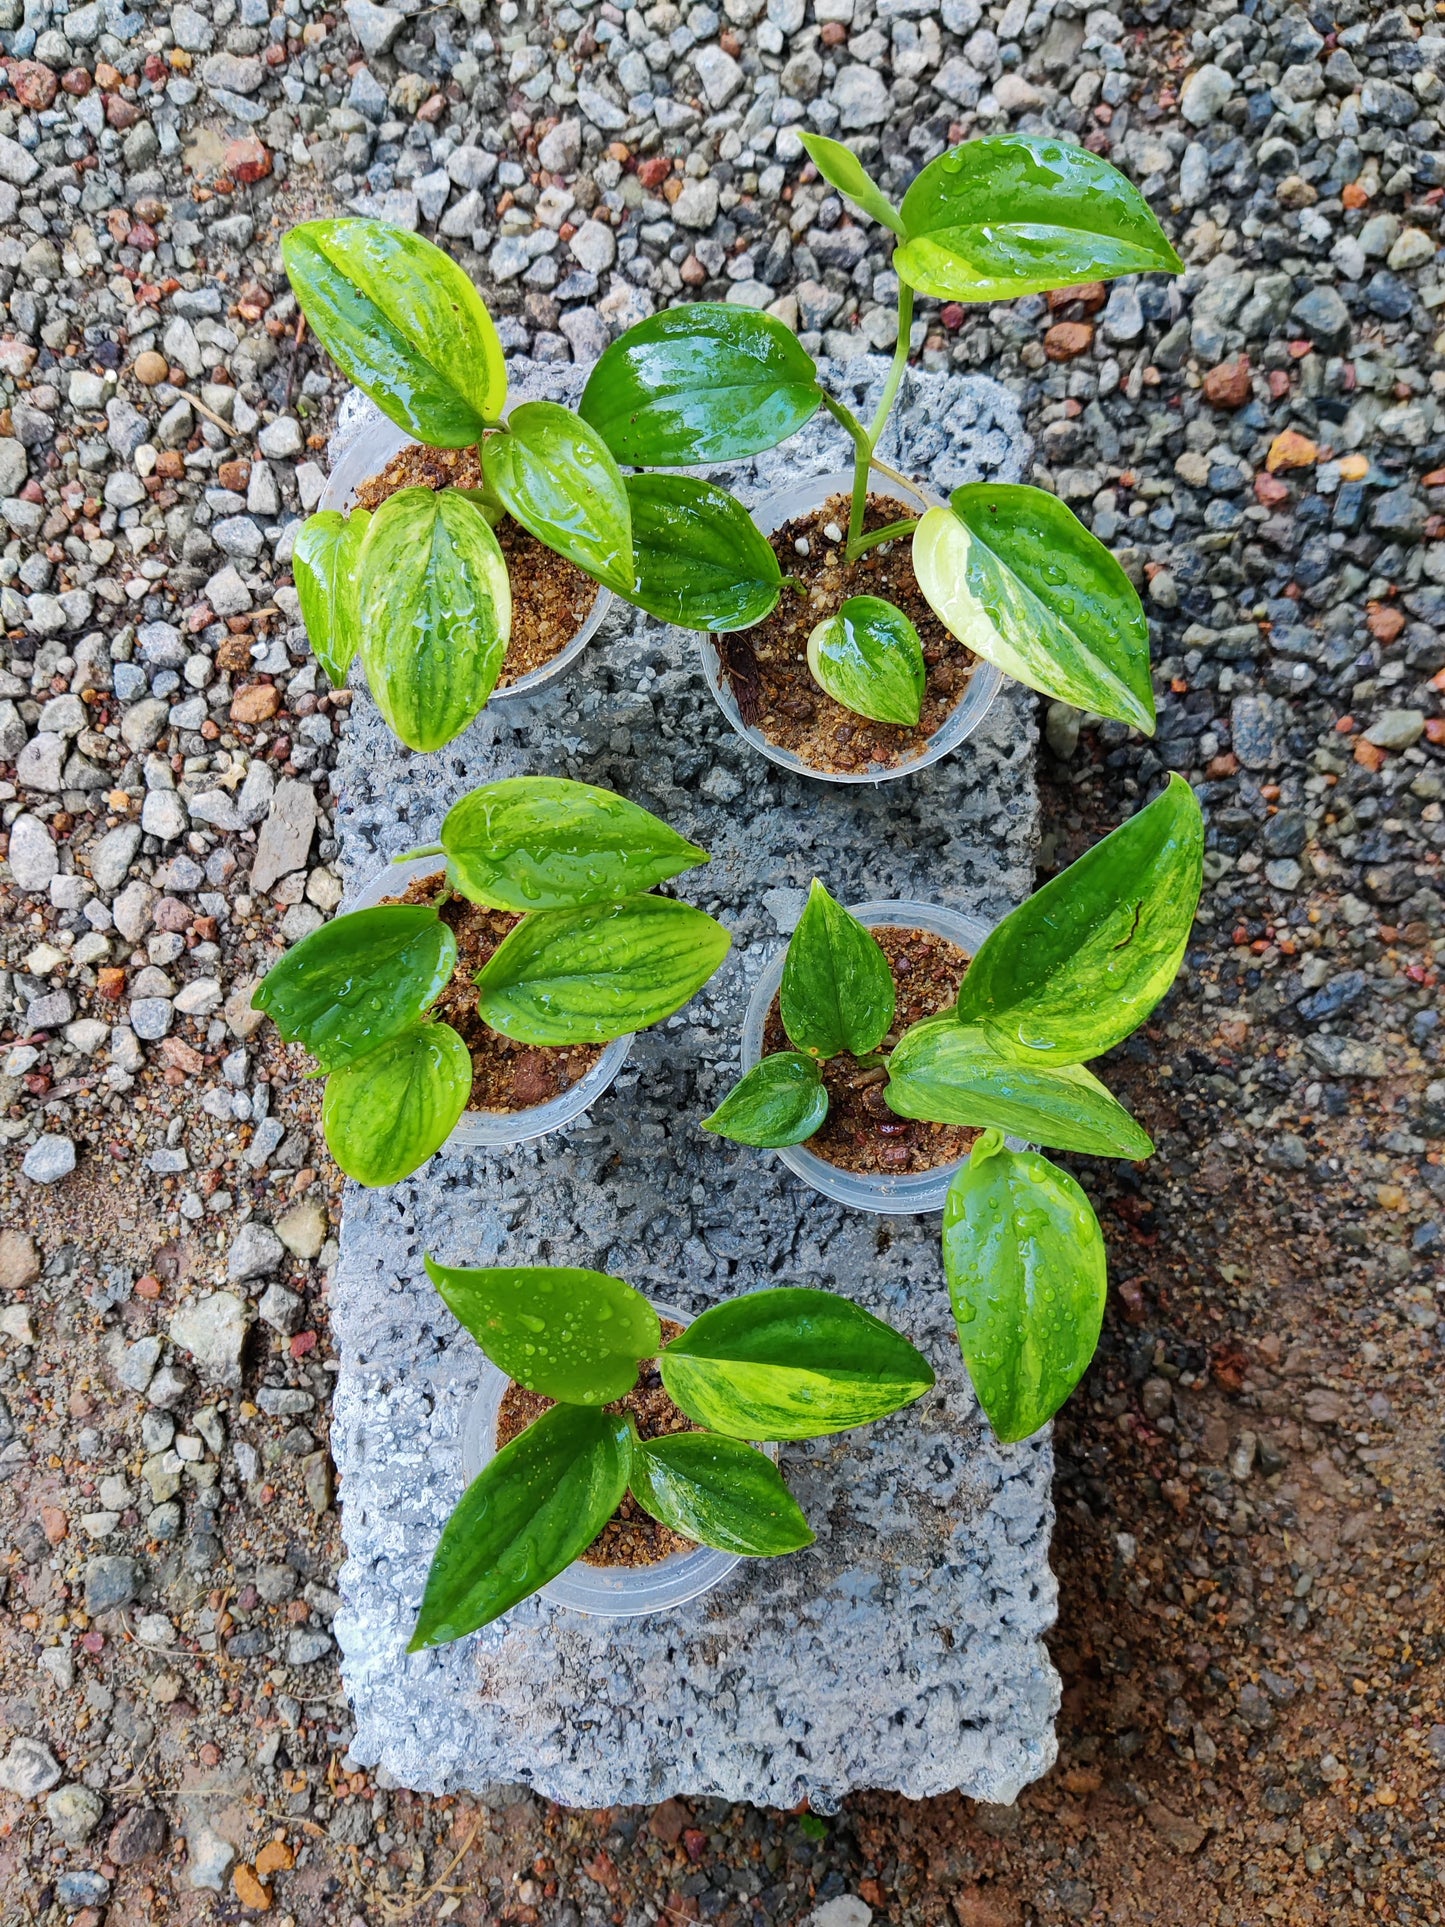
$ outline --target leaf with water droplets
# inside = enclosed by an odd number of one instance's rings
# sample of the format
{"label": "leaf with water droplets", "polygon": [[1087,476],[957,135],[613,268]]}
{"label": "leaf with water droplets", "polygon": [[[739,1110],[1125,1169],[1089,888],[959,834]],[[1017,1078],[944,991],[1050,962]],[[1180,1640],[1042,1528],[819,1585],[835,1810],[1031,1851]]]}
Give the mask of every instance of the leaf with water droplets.
{"label": "leaf with water droplets", "polygon": [[532,401],[513,409],[504,427],[484,440],[482,454],[486,484],[516,521],[542,543],[621,595],[629,595],[635,579],[629,499],[619,468],[601,435],[568,409],[552,401]]}
{"label": "leaf with water droplets", "polygon": [[656,1356],[661,1343],[659,1317],[645,1298],[622,1279],[588,1269],[538,1266],[466,1268],[444,1267],[427,1255],[425,1270],[447,1305],[495,1365],[529,1390],[565,1403],[599,1406],[623,1397],[635,1385],[639,1361]]}
{"label": "leaf with water droplets", "polygon": [[815,1059],[800,1052],[778,1052],[765,1056],[731,1090],[716,1110],[702,1121],[702,1128],[733,1141],[755,1147],[774,1148],[799,1143],[815,1134],[827,1116],[828,1096]]}
{"label": "leaf with water droplets", "polygon": [[342,686],[361,640],[357,600],[357,568],[360,552],[371,518],[367,510],[354,509],[348,517],[334,511],[322,511],[307,517],[296,537],[291,560],[294,582],[312,650],[333,686]]}
{"label": "leaf with water droplets", "polygon": [[645,611],[683,628],[722,634],[754,625],[771,613],[782,591],[783,580],[775,552],[740,502],[725,490],[692,475],[637,474],[625,478],[632,515],[637,582],[627,598]]}
{"label": "leaf with water droplets", "polygon": [[845,1051],[861,1056],[876,1049],[892,1024],[897,999],[888,960],[873,935],[826,891],[815,877],[805,908],[788,946],[780,988],[780,1015],[789,1039],[801,1050],[824,1060]]}
{"label": "leaf with water droplets", "polygon": [[1031,1436],[1054,1415],[1082,1376],[1097,1347],[1106,1293],[1106,1258],[1102,1234],[1089,1200],[1074,1180],[1036,1152],[1010,1153],[994,1131],[981,1138],[950,1186],[944,1214],[943,1257],[961,1348],[979,1400],[999,1439],[1009,1444]]}
{"label": "leaf with water droplets", "polygon": [[813,1544],[815,1536],[778,1470],[766,1455],[743,1441],[704,1432],[683,1432],[633,1443],[630,1488],[634,1498],[654,1519],[695,1542],[729,1553],[767,1557],[787,1554]]}
{"label": "leaf with water droplets", "polygon": [[809,635],[806,654],[810,672],[825,692],[854,713],[879,721],[907,727],[917,726],[927,676],[921,640],[906,613],[883,598],[867,595],[849,598],[834,614],[820,622]]}
{"label": "leaf with water droplets", "polygon": [[343,1173],[373,1188],[393,1184],[417,1169],[446,1142],[466,1106],[473,1080],[471,1055],[461,1037],[445,1023],[428,1023],[394,1038],[329,1077],[322,1108],[323,1130],[330,1150]]}

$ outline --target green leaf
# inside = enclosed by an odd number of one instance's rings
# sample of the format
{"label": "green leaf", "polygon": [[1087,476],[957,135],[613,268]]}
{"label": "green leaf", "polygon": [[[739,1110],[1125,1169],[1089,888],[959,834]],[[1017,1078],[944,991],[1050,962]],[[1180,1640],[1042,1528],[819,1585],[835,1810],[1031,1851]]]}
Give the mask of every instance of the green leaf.
{"label": "green leaf", "polygon": [[589,377],[578,411],[598,431],[617,460],[634,466],[685,466],[738,459],[778,445],[804,425],[822,404],[815,363],[781,321],[756,310],[719,303],[693,303],[665,310],[635,325],[605,350]]}
{"label": "green leaf", "polygon": [[594,1270],[542,1266],[469,1268],[444,1267],[427,1255],[425,1263],[428,1276],[455,1317],[476,1340],[488,1358],[516,1382],[545,1397],[575,1405],[602,1405],[624,1397],[635,1386],[640,1360],[656,1357],[661,1345],[660,1319],[647,1300],[626,1281]]}
{"label": "green leaf", "polygon": [[309,516],[296,536],[292,559],[293,579],[312,650],[335,688],[344,684],[361,637],[357,600],[357,568],[360,551],[372,517],[367,510],[354,509],[348,518],[335,511],[323,511]]}
{"label": "green leaf", "polygon": [[780,988],[780,1015],[789,1039],[802,1050],[826,1060],[846,1050],[860,1057],[876,1049],[892,1025],[897,997],[888,961],[874,937],[814,879],[805,908],[788,946]]}
{"label": "green leaf", "polygon": [[802,1142],[814,1135],[826,1118],[829,1100],[815,1060],[803,1053],[779,1052],[766,1056],[744,1076],[712,1114],[703,1120],[702,1128],[739,1143],[772,1149]]}
{"label": "green leaf", "polygon": [[957,146],[922,169],[901,204],[904,244],[894,252],[898,275],[927,296],[972,302],[994,302],[1136,272],[1180,272],[1183,266],[1140,191],[1113,166],[1085,149],[1053,139],[1021,136],[979,139]]}
{"label": "green leaf", "polygon": [[880,597],[866,595],[849,598],[833,616],[824,619],[811,632],[807,646],[808,667],[824,691],[852,712],[886,723],[914,728],[919,722],[926,675],[921,639],[905,612]]}
{"label": "green leaf", "polygon": [[657,817],[612,791],[560,778],[520,777],[497,780],[475,789],[453,806],[442,825],[441,842],[448,856],[448,877],[454,887],[474,902],[521,914],[620,898],[644,890],[708,859],[707,852],[679,835]]}
{"label": "green leaf", "polygon": [[452,1641],[487,1624],[558,1576],[592,1543],[626,1494],[632,1438],[627,1418],[560,1403],[545,1412],[493,1458],[467,1490],[447,1522],[432,1561],[417,1623],[407,1650],[413,1652]]}
{"label": "green leaf", "polygon": [[740,1440],[697,1432],[684,1432],[633,1443],[630,1488],[635,1499],[654,1519],[691,1540],[725,1552],[765,1557],[788,1554],[814,1543],[815,1536],[776,1467],[765,1454]]}
{"label": "green leaf", "polygon": [[1075,1152],[1133,1159],[1147,1157],[1154,1148],[1146,1133],[1093,1075],[1079,1065],[1025,1065],[999,1055],[981,1026],[961,1023],[951,1014],[918,1022],[905,1033],[890,1058],[885,1100],[897,1115],[970,1128],[989,1128]]}
{"label": "green leaf", "polygon": [[746,510],[725,490],[691,476],[631,475],[625,481],[631,508],[637,582],[626,598],[649,613],[684,628],[722,633],[748,627],[764,619],[776,605],[784,583],[776,555]]}
{"label": "green leaf", "polygon": [[445,987],[457,964],[455,936],[430,906],[397,904],[373,907],[338,917],[292,947],[255,988],[251,1004],[269,1015],[286,1041],[301,1041],[324,1071],[332,1071],[365,1056],[385,1041],[416,1025]]}
{"label": "green leaf", "polygon": [[524,918],[507,936],[477,976],[479,1015],[493,1028],[523,1043],[544,1045],[607,1041],[658,1022],[684,1006],[718,969],[731,943],[728,931],[704,913],[677,900],[637,894],[614,903],[546,912]]}
{"label": "green leaf", "polygon": [[482,512],[457,491],[408,488],[390,496],[375,513],[361,552],[359,594],[363,657],[373,697],[388,724],[409,748],[426,752],[444,746],[475,718],[492,692],[506,652],[511,626],[511,591],[502,551]]}
{"label": "green leaf", "polygon": [[1106,1255],[1099,1224],[1087,1197],[1071,1177],[1036,1152],[1012,1153],[991,1132],[980,1140],[950,1186],[944,1212],[943,1257],[961,1347],[977,1396],[997,1436],[1006,1444],[1030,1437],[1059,1410],[1086,1369],[1097,1347],[1106,1295]]}
{"label": "green leaf", "polygon": [[474,1076],[470,1054],[460,1035],[443,1023],[429,1023],[393,1038],[354,1063],[332,1073],[327,1082],[322,1112],[323,1130],[334,1159],[346,1175],[371,1187],[389,1186],[417,1169],[445,1143],[466,1108]]}
{"label": "green leaf", "polygon": [[294,291],[311,329],[349,379],[369,395],[392,421],[422,442],[436,447],[464,447],[479,441],[484,428],[498,419],[507,393],[506,365],[497,332],[475,287],[448,255],[417,234],[371,219],[343,218],[308,222],[292,228],[282,241],[283,260]]}
{"label": "green leaf", "polygon": [[1100,1055],[1127,1037],[1145,1020],[1171,986],[1184,956],[1202,884],[1204,829],[1198,802],[1185,779],[1173,774],[1162,794],[1045,885],[992,931],[974,958],[960,991],[958,1016],[984,1026],[996,1048],[1023,1062],[1073,1063]]}
{"label": "green leaf", "polygon": [[855,154],[844,144],[820,134],[800,131],[799,137],[805,150],[824,179],[851,200],[873,219],[901,236],[905,232],[900,211],[886,198],[865,170]]}
{"label": "green leaf", "polygon": [[977,655],[1034,689],[1080,708],[1093,710],[1152,734],[1155,717],[1149,666],[1148,623],[1136,592],[1116,559],[1055,495],[1023,485],[972,484],[955,491],[950,509],[928,509],[914,531],[912,557],[919,586],[938,618]]}
{"label": "green leaf", "polygon": [[634,581],[630,506],[622,475],[600,434],[566,408],[550,401],[533,401],[515,407],[502,429],[486,438],[481,451],[487,485],[515,520],[543,543],[621,595],[629,595]]}
{"label": "green leaf", "polygon": [[877,1420],[918,1399],[934,1382],[934,1374],[923,1356],[893,1328],[848,1300],[830,1292],[791,1287],[744,1295],[705,1313],[663,1350],[659,1362],[664,1385],[676,1404],[698,1423],[730,1437],[781,1441],[826,1435]]}

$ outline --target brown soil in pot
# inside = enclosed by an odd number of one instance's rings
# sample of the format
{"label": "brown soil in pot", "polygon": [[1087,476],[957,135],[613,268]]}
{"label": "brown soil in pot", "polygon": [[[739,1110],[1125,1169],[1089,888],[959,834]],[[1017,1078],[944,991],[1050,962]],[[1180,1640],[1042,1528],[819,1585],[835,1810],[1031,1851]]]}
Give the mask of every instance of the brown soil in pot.
{"label": "brown soil in pot", "polygon": [[[553,660],[570,644],[591,610],[599,592],[597,584],[579,568],[541,543],[506,515],[494,530],[506,561],[512,593],[512,630],[496,688],[504,689]],[[379,474],[364,482],[357,492],[356,505],[372,511],[393,493],[410,486],[480,488],[483,474],[476,448],[438,449],[411,444],[392,457]]]}
{"label": "brown soil in pot", "polygon": [[[694,1543],[651,1518],[628,1493],[590,1547],[580,1556],[585,1564],[601,1567],[642,1567],[661,1562],[672,1554],[694,1549]],[[604,1408],[610,1413],[631,1412],[641,1438],[648,1439],[700,1429],[675,1405],[663,1387],[656,1360],[646,1360],[640,1366],[638,1384],[624,1398]],[[496,1442],[499,1451],[556,1402],[511,1382],[506,1390],[498,1414]],[[661,1320],[663,1343],[669,1342],[684,1329],[674,1321]]]}
{"label": "brown soil in pot", "polygon": [[[894,1176],[921,1173],[965,1157],[980,1134],[977,1130],[897,1117],[888,1107],[883,1094],[889,1075],[883,1066],[863,1066],[849,1053],[842,1053],[821,1067],[829,1099],[829,1112],[820,1130],[806,1142],[806,1148],[828,1162],[854,1172]],[[969,962],[968,953],[933,932],[881,925],[871,930],[889,962],[897,993],[895,1021],[882,1047],[891,1050],[906,1029],[922,1019],[939,1015],[954,1004]],[[781,1020],[779,1000],[775,995],[764,1027],[763,1056],[793,1050]]]}
{"label": "brown soil in pot", "polygon": [[[769,538],[783,574],[804,584],[804,594],[785,588],[772,615],[751,629],[712,638],[743,720],[814,768],[836,774],[897,765],[916,757],[964,696],[978,659],[935,617],[916,582],[908,537],[869,550],[853,564],[843,562],[844,546],[823,534],[829,524],[846,533],[851,503],[840,493],[815,511],[786,523]],[[862,718],[825,694],[807,666],[807,642],[812,630],[851,597],[866,594],[890,600],[907,614],[921,638],[927,673],[919,724],[911,729]],[[917,504],[880,496],[869,496],[864,529],[872,530],[920,513]],[[798,553],[799,540],[808,543],[809,554]]]}
{"label": "brown soil in pot", "polygon": [[[438,913],[457,938],[458,962],[452,979],[433,1007],[437,1016],[458,1032],[472,1055],[473,1081],[468,1110],[518,1112],[549,1102],[579,1082],[600,1059],[606,1046],[597,1043],[545,1048],[519,1043],[495,1031],[477,1016],[475,976],[520,918],[512,913],[490,909],[453,894]],[[444,871],[413,880],[400,897],[383,899],[386,903],[433,904],[446,887]]]}

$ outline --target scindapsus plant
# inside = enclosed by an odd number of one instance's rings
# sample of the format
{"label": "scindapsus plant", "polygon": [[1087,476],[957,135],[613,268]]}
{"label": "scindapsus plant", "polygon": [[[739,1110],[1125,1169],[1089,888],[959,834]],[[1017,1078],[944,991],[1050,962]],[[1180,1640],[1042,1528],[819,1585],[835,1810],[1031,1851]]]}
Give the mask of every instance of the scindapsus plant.
{"label": "scindapsus plant", "polygon": [[[608,791],[558,778],[499,779],[464,796],[445,817],[438,846],[411,854],[444,856],[433,901],[389,902],[340,916],[290,949],[257,986],[252,1003],[272,1016],[285,1040],[302,1042],[328,1078],[322,1124],[333,1155],[344,1173],[370,1186],[388,1185],[413,1171],[448,1139],[473,1094],[478,1050],[507,1040],[543,1050],[597,1045],[663,1020],[686,1004],[719,967],[730,945],[729,933],[707,914],[652,887],[709,858],[648,811]],[[433,1011],[458,970],[458,938],[447,921],[453,899],[496,913],[485,962],[466,989],[482,1037],[473,1046]]]}
{"label": "scindapsus plant", "polygon": [[[639,1292],[619,1278],[584,1269],[541,1267],[451,1269],[426,1258],[427,1271],[446,1303],[491,1361],[519,1386],[553,1403],[499,1450],[465,1492],[448,1521],[434,1555],[409,1651],[447,1643],[493,1621],[585,1555],[628,1493],[646,1515],[687,1541],[743,1556],[775,1557],[808,1547],[815,1537],[777,1468],[753,1441],[783,1442],[825,1436],[879,1420],[920,1398],[935,1378],[925,1358],[896,1330],[846,1299],[818,1289],[784,1288],[748,1294],[709,1311],[664,1343],[659,1315]],[[643,1432],[627,1402],[646,1360],[654,1360],[672,1409]]]}
{"label": "scindapsus plant", "polygon": [[969,963],[954,1009],[910,1026],[886,1054],[881,1048],[894,1019],[894,986],[885,956],[870,933],[816,883],[790,943],[780,989],[780,1015],[793,1049],[764,1056],[705,1122],[706,1129],[740,1143],[768,1147],[803,1143],[821,1127],[829,1104],[819,1065],[844,1050],[886,1069],[883,1101],[894,1114],[982,1132],[949,1188],[943,1224],[943,1257],[962,1349],[980,1402],[1001,1439],[1021,1440],[1046,1422],[1069,1395],[1096,1349],[1106,1290],[1104,1241],[1089,1200],[1073,1178],[1035,1151],[1007,1149],[1004,1134],[1070,1152],[1140,1160],[1154,1150],[1148,1135],[1084,1065],[1130,1036],[1166,994],[1182,961],[1202,882],[1203,819],[1189,784],[1174,775],[1162,793],[998,924]]}

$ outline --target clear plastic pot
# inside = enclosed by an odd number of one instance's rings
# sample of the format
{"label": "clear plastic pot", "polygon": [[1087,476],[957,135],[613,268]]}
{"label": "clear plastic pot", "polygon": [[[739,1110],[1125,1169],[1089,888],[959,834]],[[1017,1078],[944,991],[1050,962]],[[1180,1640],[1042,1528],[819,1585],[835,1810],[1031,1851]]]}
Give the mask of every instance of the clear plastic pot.
{"label": "clear plastic pot", "polygon": [[[332,471],[317,507],[322,510],[350,511],[361,485],[379,472],[404,447],[416,445],[415,439],[379,413],[356,434]],[[579,655],[600,628],[612,607],[612,593],[599,584],[591,609],[575,636],[557,656],[528,674],[494,690],[488,702],[498,702],[533,693],[559,677]]]}
{"label": "clear plastic pot", "polygon": [[[911,1215],[942,1210],[950,1181],[964,1160],[954,1160],[921,1173],[890,1175],[854,1172],[817,1156],[803,1144],[779,1148],[774,1153],[800,1178],[828,1197],[847,1206],[886,1215]],[[973,957],[988,934],[990,926],[970,916],[943,907],[912,901],[872,901],[850,907],[852,915],[867,927],[891,926],[926,930],[948,940]],[[744,1020],[741,1043],[741,1074],[747,1074],[760,1060],[767,1017],[780,986],[786,954],[786,946],[766,964],[751,997]]]}
{"label": "clear plastic pot", "polygon": [[[482,1147],[507,1147],[548,1135],[576,1119],[604,1094],[620,1071],[629,1053],[634,1034],[629,1033],[608,1043],[597,1063],[574,1085],[547,1103],[517,1112],[466,1110],[442,1148],[446,1151],[461,1151]],[[388,864],[341,906],[342,914],[374,906],[386,899],[402,895],[412,880],[444,871],[445,862],[432,855]]]}
{"label": "clear plastic pot", "polygon": [[[999,670],[989,663],[978,661],[962,698],[937,730],[907,759],[891,767],[835,772],[817,769],[743,720],[711,635],[697,636],[704,675],[712,693],[734,730],[755,750],[783,768],[818,781],[843,784],[878,784],[910,775],[949,754],[980,726],[1004,680]],[[851,495],[854,472],[850,469],[812,478],[769,494],[751,513],[763,536],[770,536],[785,523],[815,511],[837,494]],[[947,506],[926,488],[908,488],[876,474],[869,493],[899,499],[914,493],[922,507]]]}
{"label": "clear plastic pot", "polygon": [[[594,1616],[630,1616],[671,1610],[686,1604],[719,1583],[740,1561],[740,1556],[700,1546],[645,1567],[597,1567],[578,1560],[539,1590],[549,1603]],[[482,1385],[464,1420],[461,1441],[463,1476],[468,1486],[496,1454],[496,1430],[502,1399],[511,1380],[497,1367],[484,1358]],[[687,1314],[657,1301],[650,1301],[659,1317],[685,1327],[692,1321]]]}

